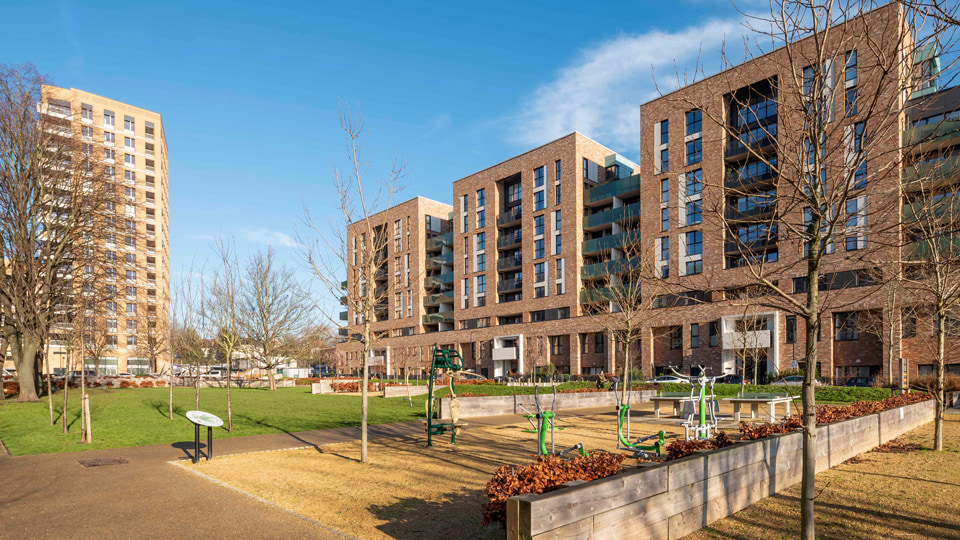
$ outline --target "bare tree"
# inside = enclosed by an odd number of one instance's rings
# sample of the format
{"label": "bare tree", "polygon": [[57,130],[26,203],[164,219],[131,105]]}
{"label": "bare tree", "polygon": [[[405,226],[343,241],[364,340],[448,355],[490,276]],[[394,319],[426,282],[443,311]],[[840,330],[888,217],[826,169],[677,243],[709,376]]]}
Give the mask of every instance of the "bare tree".
{"label": "bare tree", "polygon": [[94,164],[88,157],[93,150],[82,145],[72,123],[71,104],[43,96],[44,79],[30,64],[22,66],[0,66],[0,265],[0,304],[5,322],[3,329],[5,342],[10,346],[17,369],[20,401],[36,401],[39,370],[51,326],[64,306],[75,299],[74,266],[82,252],[92,250],[100,229],[96,217],[102,207],[103,191],[93,187],[98,175]]}
{"label": "bare tree", "polygon": [[[180,282],[174,290],[172,306],[173,314],[171,324],[171,348],[175,358],[192,366],[188,372],[193,376],[195,392],[195,408],[199,410],[200,396],[200,366],[208,363],[211,342],[208,340],[206,323],[208,319],[205,313],[205,305],[201,297],[203,291],[204,272],[196,272],[192,268],[181,272]],[[170,390],[169,417],[173,419],[173,391]],[[171,367],[171,387],[173,382]]]}
{"label": "bare tree", "polygon": [[243,286],[242,279],[233,244],[227,242],[220,238],[215,247],[220,262],[207,287],[205,301],[208,305],[205,311],[210,326],[215,332],[216,345],[222,354],[227,367],[227,421],[228,431],[232,431],[232,401],[231,396],[233,355],[240,345],[241,339],[240,315],[241,311],[240,296]]}
{"label": "bare tree", "polygon": [[[704,179],[704,201],[713,201],[713,207],[704,207],[704,222],[725,232],[728,255],[723,266],[733,269],[728,275],[764,288],[756,303],[797,315],[805,324],[805,364],[803,390],[803,452],[801,499],[801,536],[814,539],[816,423],[814,389],[821,318],[826,312],[857,303],[876,291],[863,262],[897,258],[889,248],[898,234],[900,127],[911,78],[912,35],[898,4],[871,10],[872,3],[848,0],[772,1],[769,15],[748,17],[750,30],[776,48],[770,54],[758,53],[748,43],[746,65],[756,69],[725,70],[715,78],[724,89],[709,96],[678,91],[668,98],[686,109],[699,109],[703,116],[705,137],[712,133],[724,144],[727,161],[743,156],[735,165],[728,165],[724,179]],[[796,273],[802,276],[791,281],[780,278]]]}
{"label": "bare tree", "polygon": [[248,357],[262,370],[266,370],[271,390],[276,390],[275,370],[291,359],[296,359],[302,352],[298,338],[309,328],[312,311],[312,305],[301,285],[297,281],[293,270],[275,263],[273,251],[269,250],[265,253],[258,251],[247,263],[241,296],[241,307],[240,326],[244,338],[242,348]]}
{"label": "bare tree", "polygon": [[[355,114],[342,103],[339,110],[339,124],[345,136],[348,169],[334,168],[334,180],[337,191],[338,218],[328,227],[317,222],[309,209],[305,209],[305,222],[313,237],[300,239],[302,257],[313,276],[332,297],[340,296],[349,318],[345,329],[347,341],[360,343],[361,349],[362,382],[361,387],[361,462],[367,463],[367,445],[369,361],[379,338],[372,326],[375,321],[385,318],[389,299],[387,286],[378,286],[377,281],[386,275],[388,264],[386,255],[389,241],[385,223],[374,222],[374,214],[389,207],[405,173],[406,163],[400,159],[395,159],[389,171],[380,178],[371,179],[366,176],[371,163],[365,152],[367,134],[360,111]],[[321,305],[321,310],[330,321],[337,325],[333,311]],[[341,283],[339,277],[346,273],[347,280]]]}

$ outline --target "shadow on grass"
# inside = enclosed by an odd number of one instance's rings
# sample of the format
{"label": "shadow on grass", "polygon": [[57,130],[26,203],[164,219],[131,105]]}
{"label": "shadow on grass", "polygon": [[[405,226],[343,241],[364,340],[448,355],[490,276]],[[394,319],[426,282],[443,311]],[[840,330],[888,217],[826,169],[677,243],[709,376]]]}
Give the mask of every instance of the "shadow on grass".
{"label": "shadow on grass", "polygon": [[[151,401],[151,407],[155,409],[159,414],[165,418],[169,419],[169,402]],[[173,410],[174,414],[177,416],[185,417],[185,412],[183,408],[178,405],[174,405]]]}
{"label": "shadow on grass", "polygon": [[368,506],[369,512],[378,519],[387,522],[377,527],[383,534],[393,538],[502,538],[503,533],[498,524],[480,528],[481,508],[486,501],[482,490],[461,489],[460,491],[444,494],[441,501],[428,501],[413,497],[403,498],[390,504]]}

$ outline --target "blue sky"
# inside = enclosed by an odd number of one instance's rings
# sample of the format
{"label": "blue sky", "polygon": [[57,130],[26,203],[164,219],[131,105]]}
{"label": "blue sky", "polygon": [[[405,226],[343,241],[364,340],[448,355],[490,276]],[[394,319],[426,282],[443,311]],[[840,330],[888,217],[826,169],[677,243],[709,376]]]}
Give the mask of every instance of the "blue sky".
{"label": "blue sky", "polygon": [[411,165],[403,200],[418,195],[449,202],[451,181],[577,129],[632,158],[637,158],[639,104],[657,95],[650,74],[654,68],[668,87],[677,82],[673,62],[692,67],[702,47],[707,73],[717,71],[718,50],[725,35],[738,42],[743,31],[736,11],[724,0],[686,0],[590,4],[581,2],[486,2],[482,4],[391,2],[168,2],[8,2],[4,7],[0,46],[3,63],[33,62],[54,84],[86,90],[162,113],[170,153],[171,272],[210,255],[210,238],[219,233],[236,239],[243,252],[272,244],[283,259],[296,263],[292,240],[302,219],[302,200],[318,215],[334,213],[333,164],[345,162],[343,140],[336,118],[338,99],[360,104],[370,131],[369,147],[377,149],[376,163],[385,166],[398,151]]}

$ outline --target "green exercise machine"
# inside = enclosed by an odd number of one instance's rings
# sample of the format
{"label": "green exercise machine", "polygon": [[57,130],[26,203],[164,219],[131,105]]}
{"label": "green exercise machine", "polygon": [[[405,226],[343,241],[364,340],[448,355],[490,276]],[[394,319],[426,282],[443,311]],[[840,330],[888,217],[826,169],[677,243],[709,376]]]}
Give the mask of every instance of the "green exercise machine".
{"label": "green exercise machine", "polygon": [[[662,452],[665,447],[665,432],[661,430],[656,434],[638,438],[634,442],[630,442],[630,403],[632,391],[628,388],[625,403],[623,401],[618,390],[619,383],[615,383],[613,389],[617,403],[618,433],[617,449],[632,452],[631,457],[636,458],[648,459],[661,456]],[[640,444],[650,440],[654,440],[653,444]],[[626,435],[624,435],[624,427],[626,423]]]}
{"label": "green exercise machine", "polygon": [[[451,444],[456,444],[456,438],[465,424],[459,423],[459,401],[456,396],[454,379],[456,373],[463,369],[463,359],[457,350],[435,348],[432,356],[430,373],[426,415],[427,447],[432,446],[432,435],[441,435],[449,431],[451,432]],[[439,408],[439,399],[434,400],[434,384],[438,372],[442,374],[445,370],[448,376],[451,399],[450,408],[450,420],[446,421],[434,417]]]}
{"label": "green exercise machine", "polygon": [[[530,422],[532,429],[521,430],[526,433],[536,433],[538,442],[537,450],[540,457],[551,455],[561,457],[575,451],[581,456],[589,455],[584,448],[582,443],[578,443],[568,449],[556,451],[554,430],[563,430],[555,426],[556,419],[555,408],[557,396],[556,384],[553,383],[553,402],[549,411],[543,409],[540,403],[539,386],[535,384],[534,389],[534,401],[536,408],[536,414],[521,405],[519,406],[527,413],[523,416]],[[548,432],[550,436],[550,446],[548,451],[547,442],[547,436]]]}
{"label": "green exercise machine", "polygon": [[681,424],[684,428],[686,440],[705,440],[716,434],[718,429],[718,422],[715,412],[717,404],[714,388],[715,381],[722,376],[707,377],[706,373],[707,367],[698,365],[698,375],[683,375],[671,366],[670,370],[677,376],[688,381],[691,385],[691,400],[697,403],[696,410],[690,413],[686,421]]}

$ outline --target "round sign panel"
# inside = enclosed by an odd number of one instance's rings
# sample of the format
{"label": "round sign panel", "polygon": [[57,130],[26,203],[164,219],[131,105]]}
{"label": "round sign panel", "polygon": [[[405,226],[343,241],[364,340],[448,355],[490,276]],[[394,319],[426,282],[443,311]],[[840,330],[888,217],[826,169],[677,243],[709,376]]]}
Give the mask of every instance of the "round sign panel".
{"label": "round sign panel", "polygon": [[188,411],[185,415],[187,419],[196,424],[209,427],[219,427],[223,425],[223,421],[218,417],[207,412],[194,410],[195,411]]}

